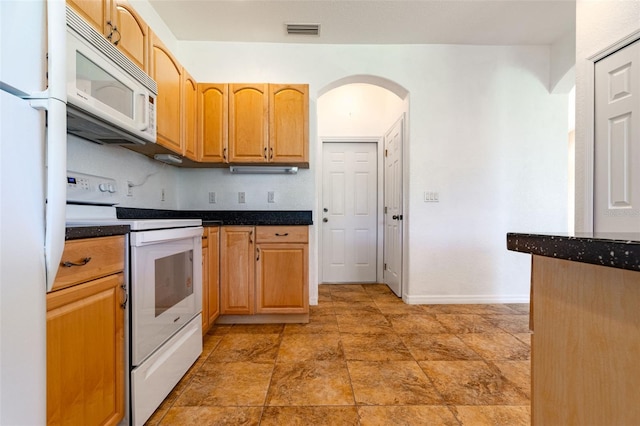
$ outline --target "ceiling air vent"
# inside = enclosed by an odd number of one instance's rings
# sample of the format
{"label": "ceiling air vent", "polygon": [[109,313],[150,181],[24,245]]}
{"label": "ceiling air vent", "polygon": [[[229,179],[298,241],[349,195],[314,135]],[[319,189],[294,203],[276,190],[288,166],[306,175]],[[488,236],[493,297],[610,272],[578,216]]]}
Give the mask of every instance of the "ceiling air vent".
{"label": "ceiling air vent", "polygon": [[320,24],[286,24],[286,30],[287,34],[292,35],[309,35],[318,36],[320,31]]}

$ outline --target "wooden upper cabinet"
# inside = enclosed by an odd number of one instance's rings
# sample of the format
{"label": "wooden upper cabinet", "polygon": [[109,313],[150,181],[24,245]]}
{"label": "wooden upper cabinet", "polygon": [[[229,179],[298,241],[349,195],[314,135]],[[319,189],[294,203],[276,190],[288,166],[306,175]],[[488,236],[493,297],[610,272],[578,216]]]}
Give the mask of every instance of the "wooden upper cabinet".
{"label": "wooden upper cabinet", "polygon": [[230,84],[229,89],[229,161],[233,163],[262,163],[268,161],[268,84]]}
{"label": "wooden upper cabinet", "polygon": [[183,101],[182,105],[184,141],[184,151],[183,155],[192,160],[196,160],[197,156],[196,143],[198,136],[197,103],[198,105],[198,87],[197,83],[187,71],[183,68]]}
{"label": "wooden upper cabinet", "polygon": [[228,162],[228,147],[227,143],[228,139],[228,84],[208,84],[198,84],[198,115],[199,119],[198,154],[197,159],[202,162],[223,163]]}
{"label": "wooden upper cabinet", "polygon": [[309,100],[308,85],[289,85],[269,84],[269,161],[276,163],[308,163],[309,159],[308,149],[308,129],[309,115],[308,106]]}
{"label": "wooden upper cabinet", "polygon": [[151,56],[150,67],[150,76],[156,81],[158,88],[156,111],[157,133],[157,143],[162,146],[182,155],[183,151],[183,137],[181,123],[182,81],[183,68],[155,34],[150,31],[150,52]]}
{"label": "wooden upper cabinet", "polygon": [[74,9],[82,18],[99,32],[102,34],[108,35],[111,31],[108,23],[112,17],[112,0],[66,0],[66,3]]}
{"label": "wooden upper cabinet", "polygon": [[130,59],[141,69],[147,73],[149,70],[149,57],[148,53],[149,45],[149,27],[142,19],[126,0],[114,0],[114,15],[112,19],[113,24],[116,29],[110,40]]}

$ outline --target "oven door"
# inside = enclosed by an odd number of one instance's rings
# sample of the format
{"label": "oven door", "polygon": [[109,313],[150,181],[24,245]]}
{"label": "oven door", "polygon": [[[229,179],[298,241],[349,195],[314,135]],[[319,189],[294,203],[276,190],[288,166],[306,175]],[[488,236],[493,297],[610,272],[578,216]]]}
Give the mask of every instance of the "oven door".
{"label": "oven door", "polygon": [[201,243],[202,227],[192,227],[138,232],[131,232],[131,303],[132,333],[132,365],[137,366],[200,312],[202,307],[202,250]]}

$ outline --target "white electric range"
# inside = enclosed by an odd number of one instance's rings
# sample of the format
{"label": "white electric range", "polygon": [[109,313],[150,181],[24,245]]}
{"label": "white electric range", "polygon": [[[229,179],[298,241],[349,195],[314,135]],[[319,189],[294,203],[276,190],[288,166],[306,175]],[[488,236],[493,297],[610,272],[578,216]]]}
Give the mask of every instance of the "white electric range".
{"label": "white electric range", "polygon": [[202,352],[201,312],[202,308],[202,224],[200,219],[118,219],[115,204],[119,197],[116,181],[110,178],[68,171],[67,176],[67,226],[88,226],[129,225],[131,230],[128,240],[128,290],[130,305],[125,315],[128,319],[125,333],[127,337],[128,387],[129,416],[125,417],[125,424],[142,425],[147,420]]}

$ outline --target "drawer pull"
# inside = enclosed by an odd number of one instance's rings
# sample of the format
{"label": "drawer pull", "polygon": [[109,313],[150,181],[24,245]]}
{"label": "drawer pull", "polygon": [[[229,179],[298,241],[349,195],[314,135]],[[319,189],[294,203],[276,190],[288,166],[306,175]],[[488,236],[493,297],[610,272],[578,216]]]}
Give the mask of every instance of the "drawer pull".
{"label": "drawer pull", "polygon": [[275,233],[275,236],[281,237],[283,236],[287,236],[290,234],[288,233],[281,234],[279,233]]}
{"label": "drawer pull", "polygon": [[86,257],[80,263],[76,263],[68,261],[62,262],[61,265],[65,267],[79,266],[83,266],[87,264],[91,261],[91,257]]}

